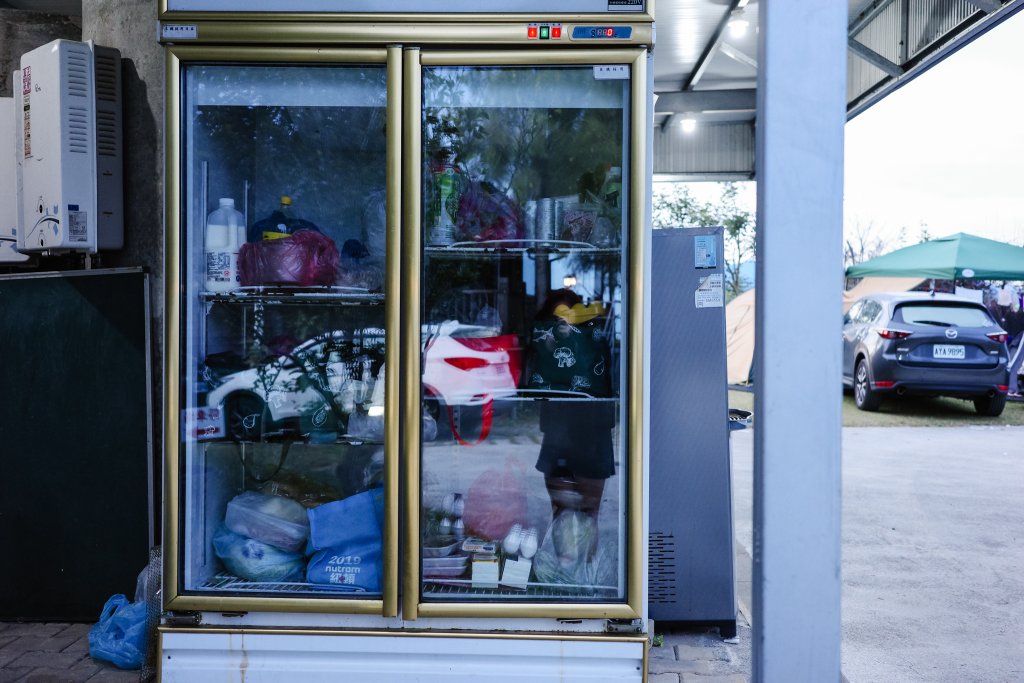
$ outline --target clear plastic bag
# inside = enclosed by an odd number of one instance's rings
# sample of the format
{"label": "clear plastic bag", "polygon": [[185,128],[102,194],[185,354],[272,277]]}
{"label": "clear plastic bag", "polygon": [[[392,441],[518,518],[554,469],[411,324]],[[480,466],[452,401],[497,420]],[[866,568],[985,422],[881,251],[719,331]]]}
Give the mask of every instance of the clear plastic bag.
{"label": "clear plastic bag", "polygon": [[297,551],[303,548],[309,533],[309,524],[305,509],[300,503],[283,496],[269,495],[252,491],[246,491],[228,502],[225,525],[230,531],[276,547],[286,551]]}
{"label": "clear plastic bag", "polygon": [[222,560],[229,571],[242,578],[258,582],[282,582],[302,580],[306,563],[304,554],[287,552],[266,543],[231,532],[222,526],[213,537],[213,544],[216,555]]}
{"label": "clear plastic bag", "polygon": [[577,510],[565,510],[556,516],[546,533],[543,541],[534,559],[533,568],[534,575],[540,583],[571,585],[586,587],[595,586],[598,568],[593,561],[597,540],[597,527],[593,519],[585,513]]}

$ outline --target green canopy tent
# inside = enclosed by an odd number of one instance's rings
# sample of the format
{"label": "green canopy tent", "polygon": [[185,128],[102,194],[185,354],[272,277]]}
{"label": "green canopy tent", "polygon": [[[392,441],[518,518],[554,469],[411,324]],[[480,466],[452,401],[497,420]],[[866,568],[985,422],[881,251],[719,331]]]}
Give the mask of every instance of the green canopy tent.
{"label": "green canopy tent", "polygon": [[1024,280],[1024,248],[963,233],[958,234],[906,247],[850,267],[846,271],[846,277],[886,276],[895,277],[914,277],[953,280],[961,279]]}

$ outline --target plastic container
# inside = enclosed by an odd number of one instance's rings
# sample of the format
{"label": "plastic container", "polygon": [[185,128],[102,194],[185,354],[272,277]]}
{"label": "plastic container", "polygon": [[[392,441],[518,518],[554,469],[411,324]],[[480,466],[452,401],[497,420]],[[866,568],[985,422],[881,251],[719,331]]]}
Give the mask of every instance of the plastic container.
{"label": "plastic container", "polygon": [[230,531],[262,542],[280,549],[293,552],[303,549],[309,534],[309,521],[306,509],[299,503],[289,498],[248,491],[237,496],[228,503],[225,524]]}
{"label": "plastic container", "polygon": [[241,245],[245,240],[244,216],[234,208],[234,200],[230,198],[219,198],[219,209],[210,213],[207,219],[205,238],[205,259],[206,263],[205,284],[206,290],[212,292],[227,292],[239,288],[238,253]]}
{"label": "plastic container", "polygon": [[423,576],[426,578],[457,578],[462,576],[466,571],[466,566],[456,567],[443,567],[429,568],[424,565],[423,572]]}
{"label": "plastic container", "polygon": [[422,547],[422,554],[423,558],[436,558],[449,556],[458,547],[458,542],[454,536],[440,536],[426,539]]}
{"label": "plastic container", "polygon": [[468,555],[451,555],[453,556],[430,558],[432,557],[424,557],[422,561],[424,571],[431,569],[446,569],[457,568],[464,569],[467,565],[468,559]]}

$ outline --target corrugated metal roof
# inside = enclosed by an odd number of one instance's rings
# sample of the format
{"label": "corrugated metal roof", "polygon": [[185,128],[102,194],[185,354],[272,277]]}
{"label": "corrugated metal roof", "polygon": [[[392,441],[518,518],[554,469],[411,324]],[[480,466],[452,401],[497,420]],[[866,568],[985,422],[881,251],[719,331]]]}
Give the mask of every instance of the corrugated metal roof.
{"label": "corrugated metal roof", "polygon": [[702,125],[698,134],[686,135],[673,128],[662,130],[656,127],[654,137],[654,173],[670,175],[682,178],[694,178],[702,176],[713,176],[716,180],[737,179],[750,179],[754,172],[754,128],[751,122]]}
{"label": "corrugated metal roof", "polygon": [[[848,0],[849,21],[847,85],[848,115],[852,117],[1024,7],[1024,0]],[[689,92],[756,88],[757,58],[757,1],[752,1],[744,7],[743,0],[657,0],[655,7],[657,42],[655,53],[655,90],[660,93]],[[703,123],[750,119],[751,113],[743,107],[731,117],[729,111],[676,111],[671,107],[690,101],[679,97],[663,97],[656,106],[655,173],[699,175],[701,170],[715,177],[726,168],[736,169],[749,153],[752,173],[752,141],[735,132],[727,135],[721,126],[701,125],[687,136],[674,123],[683,115]],[[750,24],[744,37],[733,37],[724,30],[727,21],[740,16]],[[752,130],[749,123],[736,129]]]}

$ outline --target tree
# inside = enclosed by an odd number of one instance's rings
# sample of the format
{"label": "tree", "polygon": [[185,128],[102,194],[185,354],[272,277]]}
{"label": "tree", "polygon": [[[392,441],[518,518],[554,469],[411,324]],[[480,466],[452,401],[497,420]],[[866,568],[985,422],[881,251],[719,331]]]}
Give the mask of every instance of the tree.
{"label": "tree", "polygon": [[897,248],[904,246],[906,239],[906,227],[901,227],[894,240],[887,240],[880,234],[874,222],[870,221],[866,224],[855,222],[849,226],[844,226],[844,268],[869,260]]}
{"label": "tree", "polygon": [[655,195],[653,205],[653,223],[655,228],[672,227],[723,226],[725,286],[727,297],[731,299],[753,285],[742,276],[741,268],[743,264],[754,260],[756,252],[756,221],[754,213],[738,206],[737,199],[739,189],[735,183],[729,182],[721,185],[719,198],[715,201],[702,202],[696,199],[685,185],[676,184]]}

